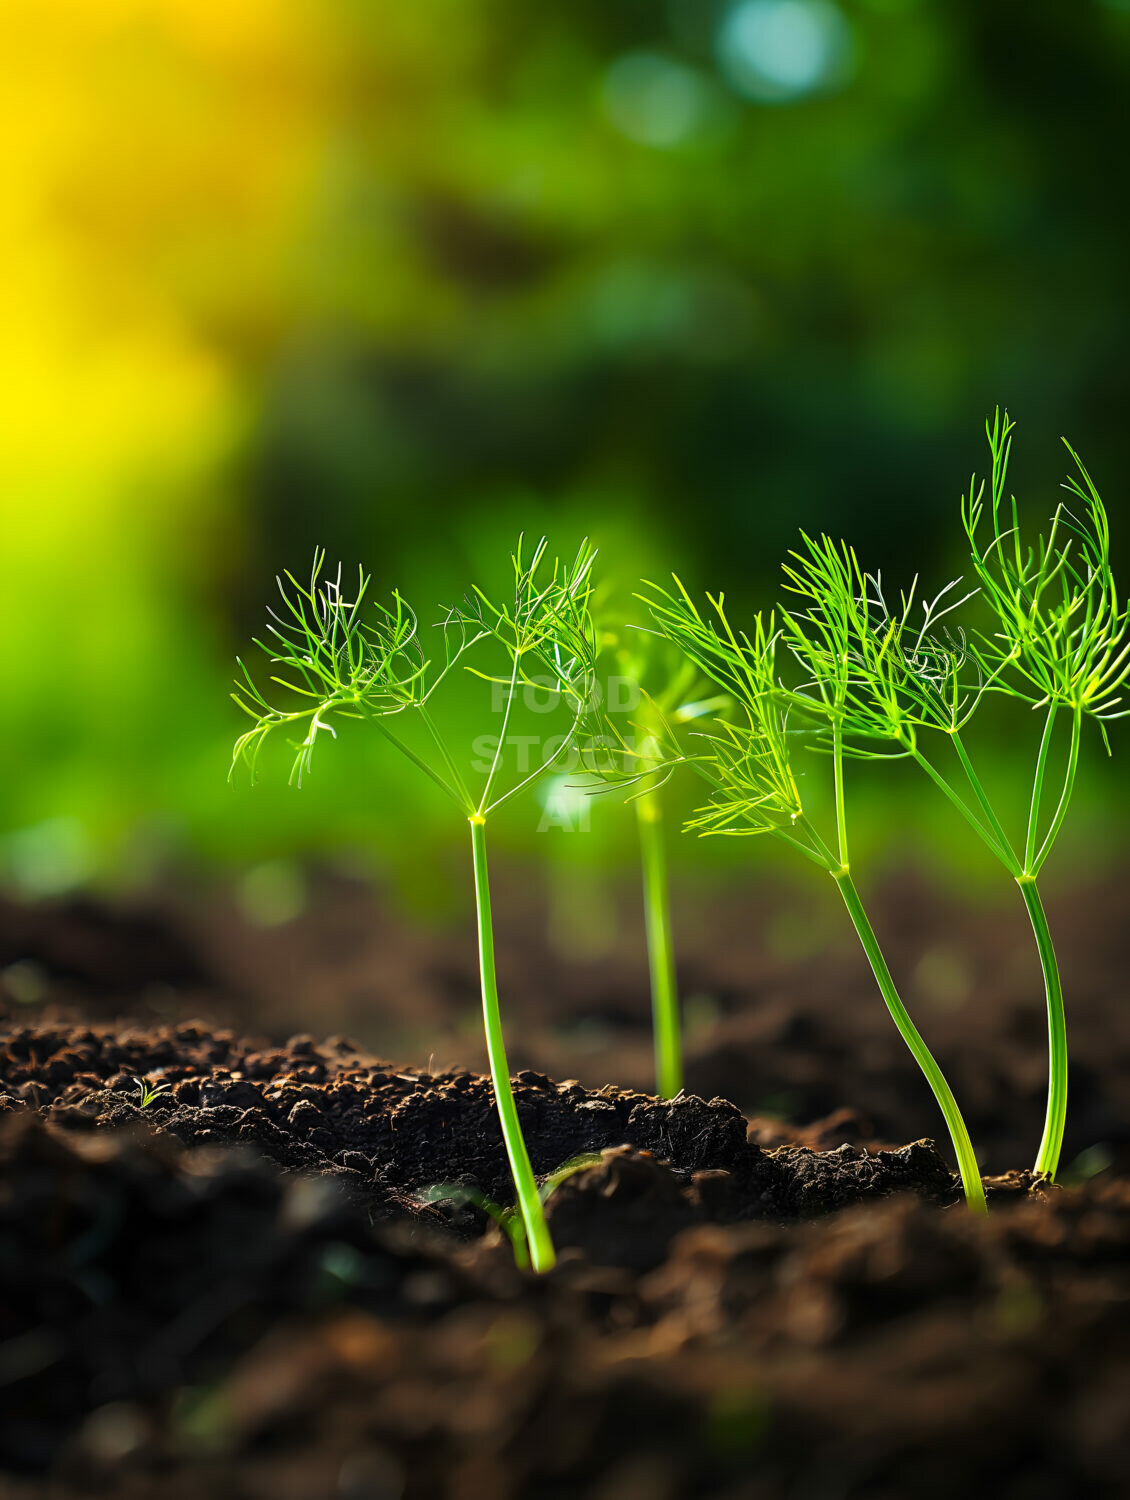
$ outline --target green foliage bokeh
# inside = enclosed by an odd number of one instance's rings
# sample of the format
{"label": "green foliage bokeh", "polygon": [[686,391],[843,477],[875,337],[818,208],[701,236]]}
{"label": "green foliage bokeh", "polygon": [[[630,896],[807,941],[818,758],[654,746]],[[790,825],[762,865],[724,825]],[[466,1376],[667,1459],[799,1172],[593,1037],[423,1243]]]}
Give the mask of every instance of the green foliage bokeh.
{"label": "green foliage bokeh", "polygon": [[[137,0],[114,16],[76,0],[18,9],[5,108],[30,124],[4,197],[14,223],[5,254],[15,315],[0,344],[9,419],[2,439],[5,773],[0,783],[0,875],[35,892],[98,876],[137,880],[166,861],[199,855],[242,863],[310,849],[364,848],[431,860],[452,834],[425,787],[362,736],[346,737],[301,795],[269,781],[252,794],[223,780],[239,718],[226,696],[235,654],[259,627],[276,571],[304,568],[316,544],[404,592],[425,619],[472,580],[498,580],[518,531],[546,532],[565,553],[589,533],[626,600],[637,577],[671,568],[740,602],[764,597],[798,526],[845,535],[892,580],[919,570],[939,584],[961,567],[956,497],[983,453],[979,424],[999,401],[1020,420],[1013,479],[1038,518],[1052,510],[1066,432],[1105,491],[1122,556],[1120,482],[1130,469],[1121,387],[1128,308],[1127,203],[1119,184],[1130,82],[1130,6],[942,0],[570,0],[428,0],[406,7],[328,0],[316,6]],[[511,810],[509,838],[521,845],[537,820],[533,806]],[[1118,783],[1099,765],[1080,816]],[[32,97],[49,101],[52,131],[33,131]],[[621,837],[604,814],[591,857]],[[479,731],[468,695],[465,733]]]}

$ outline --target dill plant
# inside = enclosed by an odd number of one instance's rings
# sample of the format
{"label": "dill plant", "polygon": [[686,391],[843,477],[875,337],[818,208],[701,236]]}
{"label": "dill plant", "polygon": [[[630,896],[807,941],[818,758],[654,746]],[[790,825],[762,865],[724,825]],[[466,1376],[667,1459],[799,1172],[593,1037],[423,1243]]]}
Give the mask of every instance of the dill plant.
{"label": "dill plant", "polygon": [[[713,788],[710,799],[686,826],[700,835],[771,835],[829,875],[836,885],[893,1020],[932,1089],[950,1133],[968,1205],[983,1213],[985,1198],[974,1150],[951,1088],[902,1001],[851,874],[844,771],[845,734],[850,714],[873,712],[868,695],[860,692],[853,659],[849,611],[854,607],[854,590],[838,586],[846,576],[830,543],[826,553],[814,544],[813,567],[829,562],[828,574],[811,577],[803,564],[798,576],[803,587],[811,587],[811,609],[804,620],[786,612],[779,626],[774,616],[755,615],[750,632],[735,630],[727,617],[724,595],[707,596],[711,616],[704,616],[676,576],[674,592],[651,584],[643,597],[660,632],[678,646],[696,667],[718,685],[742,712],[738,721],[718,719],[702,732],[696,751],[669,742],[667,770],[682,760],[690,763]],[[800,711],[829,732],[836,831],[826,841],[806,809],[793,763],[798,731],[789,720]],[[784,687],[776,656],[783,639],[807,670],[807,680],[795,689]]]}
{"label": "dill plant", "polygon": [[725,697],[703,697],[709,691],[693,663],[652,632],[632,630],[623,645],[610,631],[602,644],[613,651],[618,671],[639,693],[631,743],[618,730],[608,710],[599,722],[590,722],[585,758],[595,767],[602,750],[609,764],[621,764],[627,756],[639,773],[640,787],[632,796],[638,836],[652,1012],[656,1091],[660,1097],[675,1098],[684,1087],[683,1043],[671,917],[665,820],[660,784],[652,774],[662,766],[671,725],[684,725],[720,709]]}
{"label": "dill plant", "polygon": [[[465,816],[470,828],[484,1027],[495,1100],[517,1198],[517,1206],[534,1270],[546,1271],[555,1263],[554,1250],[516,1109],[505,1048],[497,987],[486,838],[486,823],[499,806],[535,780],[574,743],[595,689],[595,634],[590,605],[593,549],[583,542],[572,563],[549,559],[544,538],[524,560],[521,539],[513,558],[514,592],[499,602],[477,587],[439,621],[435,656],[424,646],[416,614],[396,591],[389,606],[367,599],[371,579],[360,569],[351,598],[343,591],[340,570],[335,578],[323,577],[324,551],[316,552],[308,584],[287,573],[279,582],[281,609],[271,610],[267,640],[256,642],[271,660],[270,682],[284,689],[287,701],[278,707],[262,692],[241,660],[235,700],[254,722],[236,743],[232,766],[245,762],[254,775],[264,743],[279,730],[297,735],[290,779],[299,786],[309,770],[316,744],[323,735],[336,736],[335,720],[365,720],[436,785]],[[473,764],[463,768],[432,714],[432,697],[457,664],[502,692],[502,715],[492,760],[473,787]],[[551,682],[572,720],[567,731],[530,773],[507,778],[503,762],[514,702],[526,688],[543,688]],[[401,716],[417,718],[428,749],[418,752],[387,722]],[[506,670],[485,669],[463,659],[475,648],[491,648]]]}
{"label": "dill plant", "polygon": [[[1054,1179],[1062,1147],[1067,1101],[1067,1044],[1062,982],[1037,879],[1062,829],[1075,784],[1084,720],[1094,718],[1106,739],[1105,723],[1122,715],[1120,690],[1130,672],[1130,623],[1111,571],[1109,522],[1101,499],[1085,467],[1067,444],[1078,473],[1064,484],[1076,505],[1059,504],[1045,533],[1031,546],[1023,542],[1016,499],[1006,494],[1013,422],[998,411],[986,428],[992,466],[987,481],[972,480],[960,512],[978,588],[958,598],[954,581],[931,600],[917,600],[917,580],[890,605],[879,573],[865,574],[849,545],[805,536],[785,567],[786,587],[801,603],[783,616],[787,640],[808,676],[787,698],[823,718],[837,764],[845,749],[859,758],[908,757],[918,765],[1016,882],[1028,912],[1043,973],[1049,1032],[1049,1081],[1045,1122],[1034,1171]],[[1034,760],[1023,846],[1010,840],[966,745],[964,732],[989,693],[1007,695],[1044,718]],[[978,593],[988,607],[991,624],[971,636],[949,627],[948,616]],[[947,742],[956,764],[958,785],[934,748]]]}
{"label": "dill plant", "polygon": [[1130,672],[1130,632],[1127,606],[1121,605],[1110,562],[1110,528],[1105,506],[1088,472],[1065,438],[1064,442],[1077,471],[1062,485],[1072,499],[1057,506],[1044,533],[1029,545],[1022,535],[1016,498],[1006,492],[1014,421],[998,410],[985,427],[992,467],[980,485],[974,476],[961,503],[961,518],[974,573],[991,617],[990,627],[972,635],[967,653],[977,678],[972,705],[988,692],[1004,694],[1043,716],[1022,843],[1010,839],[965,745],[958,721],[945,726],[973,804],[969,803],[915,741],[908,742],[909,751],[1018,885],[1032,926],[1044,980],[1049,1040],[1049,1078],[1045,1122],[1034,1171],[1054,1179],[1060,1159],[1066,1116],[1068,1072],[1065,1009],[1059,967],[1037,880],[1062,828],[1075,785],[1085,720],[1096,720],[1109,754],[1106,722],[1125,715],[1120,692]]}
{"label": "dill plant", "polygon": [[142,1109],[146,1109],[159,1098],[170,1093],[170,1086],[162,1080],[155,1081],[147,1077],[135,1077],[132,1081],[139,1094],[138,1107]]}

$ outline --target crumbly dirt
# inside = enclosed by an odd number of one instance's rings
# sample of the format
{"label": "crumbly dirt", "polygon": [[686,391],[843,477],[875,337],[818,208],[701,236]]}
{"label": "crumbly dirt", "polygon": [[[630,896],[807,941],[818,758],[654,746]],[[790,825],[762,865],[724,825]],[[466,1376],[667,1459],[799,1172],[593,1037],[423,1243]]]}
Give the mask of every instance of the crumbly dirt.
{"label": "crumbly dirt", "polygon": [[[174,1022],[202,1018],[209,1030],[346,1033],[371,1053],[450,1070],[485,1071],[470,895],[465,869],[447,871],[449,899],[465,899],[462,918],[439,927],[411,919],[357,878],[326,867],[309,869],[302,913],[280,926],[256,926],[221,885],[178,885],[113,905],[81,895],[27,905],[0,896],[0,1014],[19,1024],[50,1017]],[[838,1115],[842,1140],[903,1142],[942,1130],[935,1104],[886,1012],[854,935],[830,887],[749,876],[713,892],[680,888],[675,866],[674,911],[690,1093],[732,1100],[749,1118],[805,1122]],[[1030,925],[1010,882],[960,898],[909,870],[898,870],[868,893],[869,910],[907,1004],[956,1090],[986,1170],[1000,1173],[1031,1160],[1042,1127],[1046,1084],[1046,1017]],[[644,939],[635,878],[590,894],[587,875],[547,891],[544,871],[499,863],[495,873],[498,966],[511,1064],[584,1083],[650,1091],[653,1067]],[[1095,1147],[1130,1171],[1130,1009],[1116,1000],[1130,961],[1130,869],[1072,889],[1044,893],[1068,995],[1072,1095],[1063,1156],[1066,1165]]]}
{"label": "crumbly dirt", "polygon": [[655,1157],[624,1147],[566,1181],[549,1200],[550,1226],[562,1250],[557,1270],[542,1279],[518,1272],[497,1234],[469,1243],[372,1218],[348,1185],[279,1169],[250,1147],[186,1147],[160,1131],[68,1128],[26,1108],[0,1118],[1,1444],[5,1500],[89,1496],[317,1500],[350,1497],[648,1500],[950,1497],[963,1484],[989,1485],[1000,1498],[1119,1496],[1130,1481],[1130,1185],[1123,1180],[1006,1201],[987,1221],[902,1193],[801,1222],[704,1223],[695,1211],[703,1179],[691,1189]]}
{"label": "crumbly dirt", "polygon": [[[439,1184],[469,1184],[496,1202],[509,1201],[510,1177],[489,1079],[466,1072],[436,1074],[390,1065],[365,1055],[349,1039],[333,1038],[320,1045],[304,1034],[276,1047],[191,1023],[156,1028],[52,1025],[15,1027],[0,1038],[0,1109],[35,1108],[54,1124],[75,1132],[143,1125],[191,1146],[254,1145],[285,1169],[338,1177],[364,1198],[371,1212],[391,1216],[412,1210],[412,1195]],[[940,1204],[955,1201],[955,1179],[931,1141],[871,1151],[845,1143],[824,1151],[793,1143],[762,1147],[735,1105],[684,1095],[672,1102],[609,1087],[594,1091],[527,1071],[514,1079],[516,1102],[535,1172],[546,1174],[577,1157],[626,1144],[670,1165],[680,1180],[692,1184],[699,1212],[718,1219],[811,1217],[865,1198],[909,1190]]]}
{"label": "crumbly dirt", "polygon": [[[709,1022],[690,1020],[689,1095],[669,1103],[606,1079],[646,1085],[647,1002],[637,962],[606,957],[586,974],[551,962],[535,942],[499,937],[514,1058],[546,1057],[553,1075],[520,1071],[515,1093],[536,1169],[544,1173],[583,1153],[599,1160],[563,1180],[546,1204],[560,1264],[542,1279],[518,1271],[500,1233],[466,1201],[420,1202],[425,1187],[463,1182],[505,1202],[509,1180],[488,1082],[476,1070],[474,979],[462,946],[397,927],[343,882],[284,933],[255,933],[219,909],[158,904],[128,913],[89,901],[0,906],[0,1500],[481,1500],[951,1500],[956,1489],[991,1489],[997,1500],[1115,1500],[1130,1491],[1130,1012],[1116,1005],[1127,928],[1110,919],[1126,882],[1058,914],[1064,972],[1072,974],[1072,1152],[1087,1162],[1053,1189],[1020,1170],[1038,1133],[1043,1067],[1040,999],[989,926],[955,915],[975,1003],[915,1009],[950,1069],[995,1176],[987,1221],[964,1211],[945,1151],[918,1137],[937,1126],[930,1098],[846,951],[830,948],[782,976],[735,914],[716,913],[710,941],[684,943],[684,992],[715,997]],[[924,920],[909,882],[877,908],[896,963],[922,947]],[[432,1044],[403,1046],[409,1019],[444,1038],[429,1068],[389,1064],[379,1054],[426,1060]],[[290,1035],[298,1015],[362,1037]]]}

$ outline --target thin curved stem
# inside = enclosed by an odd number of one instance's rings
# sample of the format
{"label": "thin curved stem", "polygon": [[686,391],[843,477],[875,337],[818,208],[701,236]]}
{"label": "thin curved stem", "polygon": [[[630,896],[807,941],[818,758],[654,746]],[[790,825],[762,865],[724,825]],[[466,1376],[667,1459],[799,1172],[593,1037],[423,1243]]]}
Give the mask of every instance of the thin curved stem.
{"label": "thin curved stem", "polygon": [[484,1026],[497,1110],[534,1269],[542,1273],[555,1265],[555,1252],[523,1136],[512,1089],[503,1036],[497,986],[484,820],[477,815],[470,818],[478,927],[478,939]]}
{"label": "thin curved stem", "polygon": [[645,921],[651,992],[657,1094],[665,1098],[674,1098],[683,1088],[683,1060],[677,984],[670,916],[667,864],[661,805],[656,791],[648,791],[635,799],[642,865]]}
{"label": "thin curved stem", "polygon": [[797,820],[796,826],[803,827],[812,841],[813,849],[779,830],[775,830],[775,836],[792,845],[827,872],[833,873],[838,866],[837,858],[805,815],[801,815]]}
{"label": "thin curved stem", "polygon": [[581,720],[584,705],[580,704],[568,732],[561,737],[561,742],[552,756],[544,757],[534,770],[481,810],[483,817],[488,816],[506,801],[532,783],[548,769],[564,754],[574,748],[577,733]]}
{"label": "thin curved stem", "polygon": [[849,867],[849,860],[843,775],[843,742],[842,723],[837,719],[833,728],[833,750],[834,784],[837,820],[838,846],[840,865],[846,871]]}
{"label": "thin curved stem", "polygon": [[425,705],[421,702],[418,706],[421,717],[442,757],[461,800],[470,815],[474,803],[457,765]]}
{"label": "thin curved stem", "polygon": [[[1060,798],[1048,832],[1039,848],[1039,816],[1058,707],[1054,700],[1049,706],[1037,758],[1026,833],[1024,863],[1020,865],[992,809],[958,734],[953,736],[956,751],[972,787],[994,830],[1001,835],[1002,844],[996,843],[955,793],[951,797],[992,851],[1010,871],[1020,888],[1034,932],[1044,983],[1049,1035],[1048,1094],[1044,1129],[1034,1170],[1054,1177],[1060,1158],[1066,1118],[1068,1067],[1065,1016],[1062,984],[1051,934],[1035,880],[1062,827],[1074,785],[1080,747],[1082,715],[1078,710],[1074,712],[1069,752]],[[946,790],[940,776],[933,777]],[[918,756],[925,769],[932,769]]]}
{"label": "thin curved stem", "polygon": [[966,776],[977,800],[983,811],[999,847],[1005,857],[1004,861],[1014,874],[1019,872],[1020,864],[1009,839],[994,810],[975,771],[958,732],[954,730],[951,735],[954,747]]}
{"label": "thin curved stem", "polygon": [[829,871],[836,867],[837,862],[835,857],[819,837],[811,825],[806,822],[805,825],[813,840],[819,847],[815,849],[805,844],[779,828],[774,828],[773,836],[794,849],[822,870]]}
{"label": "thin curved stem", "polygon": [[912,745],[909,749],[910,754],[956,808],[997,859],[1015,875],[1020,873],[1020,868],[1007,846],[1003,847],[941,774],[916,746]]}
{"label": "thin curved stem", "polygon": [[1027,873],[1031,871],[1035,860],[1038,835],[1039,815],[1048,756],[1050,749],[1058,706],[1054,699],[1049,707],[1040,744],[1034,776],[1027,829],[1024,868]]}
{"label": "thin curved stem", "polygon": [[859,895],[847,871],[832,871],[833,875],[884,999],[899,1031],[931,1087],[945,1120],[956,1155],[967,1204],[972,1211],[982,1213],[987,1211],[985,1196],[976,1158],[968,1132],[952,1092],[941,1070],[903,1005]]}
{"label": "thin curved stem", "polygon": [[466,805],[452,786],[397,736],[385,726],[380,718],[375,718],[373,721],[380,733],[412,763],[453,799],[460,807]]}
{"label": "thin curved stem", "polygon": [[476,816],[482,818],[489,803],[490,792],[500,761],[505,741],[506,733],[515,695],[519,670],[520,656],[516,640],[514,651],[513,666],[509,684],[507,699],[494,756],[484,786]]}
{"label": "thin curved stem", "polygon": [[1049,1048],[1049,1078],[1045,1125],[1034,1168],[1037,1173],[1047,1173],[1053,1180],[1058,1167],[1066,1121],[1068,1066],[1065,1013],[1059,969],[1044,908],[1034,877],[1023,877],[1018,882],[1032,925],[1043,971],[1047,1004]]}
{"label": "thin curved stem", "polygon": [[1082,718],[1081,712],[1076,708],[1073,718],[1068,760],[1061,796],[1050,827],[1033,864],[1027,873],[1036,876],[1049,855],[1062,826],[1074,787],[1080,749]]}

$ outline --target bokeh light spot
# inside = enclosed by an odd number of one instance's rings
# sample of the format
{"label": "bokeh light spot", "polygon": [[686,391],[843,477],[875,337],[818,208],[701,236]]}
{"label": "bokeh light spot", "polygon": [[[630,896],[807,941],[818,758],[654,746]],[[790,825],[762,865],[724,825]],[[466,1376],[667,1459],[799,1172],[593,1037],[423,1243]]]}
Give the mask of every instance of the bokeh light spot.
{"label": "bokeh light spot", "polygon": [[93,852],[87,831],[77,819],[60,816],[6,834],[0,841],[0,876],[27,897],[36,898],[61,894],[79,885],[90,875],[93,864]]}
{"label": "bokeh light spot", "polygon": [[630,140],[658,149],[670,149],[715,133],[726,121],[726,101],[714,84],[699,72],[674,60],[652,52],[632,52],[612,62],[604,77],[601,93],[603,109],[611,125]]}
{"label": "bokeh light spot", "polygon": [[253,924],[264,927],[283,926],[300,916],[306,907],[307,897],[306,880],[300,867],[291,860],[278,859],[263,862],[245,872],[238,886],[237,895],[242,912]]}
{"label": "bokeh light spot", "polygon": [[850,75],[854,52],[852,32],[841,10],[829,0],[743,0],[726,14],[717,36],[716,49],[719,66],[728,83],[742,96],[764,103],[785,103],[843,84]]}

